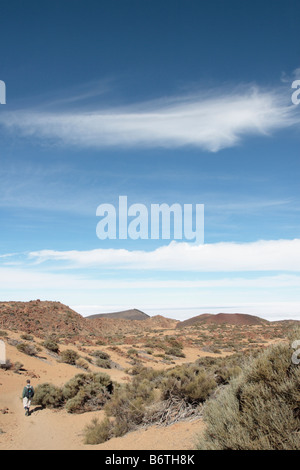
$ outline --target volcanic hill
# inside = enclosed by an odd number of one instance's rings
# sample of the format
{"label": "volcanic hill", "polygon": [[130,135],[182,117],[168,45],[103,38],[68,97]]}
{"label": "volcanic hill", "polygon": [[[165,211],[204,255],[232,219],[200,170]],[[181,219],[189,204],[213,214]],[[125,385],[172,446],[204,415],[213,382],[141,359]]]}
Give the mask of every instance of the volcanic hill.
{"label": "volcanic hill", "polygon": [[0,302],[0,330],[9,330],[22,332],[41,337],[54,335],[80,339],[111,334],[127,334],[134,332],[144,333],[146,329],[159,328],[175,328],[178,321],[166,318],[159,315],[152,317],[137,309],[128,310],[114,313],[95,315],[84,317],[67,306],[59,302],[34,300],[29,302]]}
{"label": "volcanic hill", "polygon": [[268,321],[259,317],[251,315],[238,313],[228,314],[222,313],[217,314],[203,314],[178,323],[176,328],[183,328],[192,326],[196,325],[211,324],[222,325],[220,324],[238,325],[242,326],[251,325],[264,325],[269,323]]}
{"label": "volcanic hill", "polygon": [[46,334],[50,335],[56,333],[62,333],[76,335],[87,335],[92,332],[92,328],[85,320],[82,316],[67,306],[59,302],[34,300],[27,302],[0,302],[0,329],[4,329],[20,331],[28,333],[33,333],[37,336],[43,336]]}
{"label": "volcanic hill", "polygon": [[136,320],[146,320],[150,318],[150,316],[141,311],[137,309],[130,309],[132,310],[128,310],[117,312],[108,313],[102,314],[96,314],[86,317],[85,318],[89,320],[95,319],[108,318],[115,319]]}

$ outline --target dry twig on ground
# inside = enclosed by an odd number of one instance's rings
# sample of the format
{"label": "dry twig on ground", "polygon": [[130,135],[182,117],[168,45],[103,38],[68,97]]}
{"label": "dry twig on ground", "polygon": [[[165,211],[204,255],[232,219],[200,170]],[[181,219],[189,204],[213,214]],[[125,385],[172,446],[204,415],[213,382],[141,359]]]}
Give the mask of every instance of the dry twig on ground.
{"label": "dry twig on ground", "polygon": [[201,418],[202,412],[202,405],[195,405],[188,403],[183,399],[176,397],[172,396],[167,400],[156,403],[148,408],[147,412],[144,417],[142,427],[147,427],[155,424],[159,426],[167,426],[176,423],[180,421],[190,421]]}

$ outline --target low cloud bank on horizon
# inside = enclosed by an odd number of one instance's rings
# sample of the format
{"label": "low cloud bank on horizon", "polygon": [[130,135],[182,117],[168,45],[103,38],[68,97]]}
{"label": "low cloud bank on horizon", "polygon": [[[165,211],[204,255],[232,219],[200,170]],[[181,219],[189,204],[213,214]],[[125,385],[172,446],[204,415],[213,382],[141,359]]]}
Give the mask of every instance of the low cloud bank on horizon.
{"label": "low cloud bank on horizon", "polygon": [[283,240],[262,240],[246,243],[227,242],[199,245],[172,241],[169,245],[160,247],[152,251],[131,251],[124,249],[97,249],[85,251],[72,250],[68,251],[42,250],[28,253],[27,258],[37,264],[49,262],[65,262],[69,268],[104,267],[108,268],[147,271],[145,270],[172,271],[223,272],[254,271],[287,271],[300,272],[300,239]]}
{"label": "low cloud bank on horizon", "polygon": [[[82,314],[95,313],[103,313],[136,307],[148,313],[159,313],[183,319],[194,315],[195,309],[200,313],[221,311],[256,314],[269,319],[299,317],[300,307],[299,287],[300,283],[300,239],[292,240],[264,240],[248,243],[233,243],[225,242],[202,245],[172,242],[168,246],[160,247],[151,252],[116,249],[81,251],[64,251],[44,250],[26,253],[1,254],[0,281],[7,299],[28,301],[36,298],[36,291],[43,300],[58,300],[68,305],[79,305],[75,310]],[[111,299],[117,302],[115,308],[111,309]],[[172,270],[172,280],[165,274]],[[182,271],[186,273],[185,278],[181,276]],[[222,307],[208,307],[218,304]],[[266,297],[272,300],[266,302]]]}

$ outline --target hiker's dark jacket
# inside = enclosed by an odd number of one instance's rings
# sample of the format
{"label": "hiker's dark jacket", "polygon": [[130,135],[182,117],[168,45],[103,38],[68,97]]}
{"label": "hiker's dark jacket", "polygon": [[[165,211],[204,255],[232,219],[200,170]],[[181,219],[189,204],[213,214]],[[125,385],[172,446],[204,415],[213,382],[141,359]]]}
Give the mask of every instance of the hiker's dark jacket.
{"label": "hiker's dark jacket", "polygon": [[[34,395],[34,390],[32,386],[25,386],[23,390],[22,398],[26,398],[24,397],[31,399]],[[29,389],[33,390],[32,391],[31,394],[28,393]]]}

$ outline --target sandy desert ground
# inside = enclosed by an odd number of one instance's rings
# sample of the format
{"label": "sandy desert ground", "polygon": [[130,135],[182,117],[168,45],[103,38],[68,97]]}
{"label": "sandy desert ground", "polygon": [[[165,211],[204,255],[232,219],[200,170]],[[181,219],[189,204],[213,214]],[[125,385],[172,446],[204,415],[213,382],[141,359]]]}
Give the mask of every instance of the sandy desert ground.
{"label": "sandy desert ground", "polygon": [[[176,322],[167,320],[162,317],[143,322],[132,322],[128,320],[116,322],[112,320],[90,323],[61,304],[44,303],[37,301],[23,304],[2,305],[2,338],[6,345],[6,356],[12,364],[21,363],[23,368],[17,373],[14,369],[6,370],[0,369],[0,450],[72,450],[76,449],[97,450],[194,450],[198,435],[204,430],[204,423],[199,417],[193,421],[181,421],[166,427],[151,426],[131,432],[120,438],[114,438],[102,444],[93,446],[84,444],[84,429],[96,417],[100,422],[104,416],[104,411],[94,411],[81,414],[70,414],[64,409],[55,410],[33,408],[30,417],[26,417],[22,405],[21,395],[26,379],[30,378],[33,386],[46,383],[61,387],[77,374],[84,372],[83,369],[61,362],[41,344],[54,327],[60,335],[59,349],[61,353],[64,349],[73,349],[83,358],[90,357],[98,349],[107,353],[114,366],[108,370],[96,366],[94,362],[88,363],[89,371],[108,373],[114,382],[123,383],[131,380],[130,370],[136,359],[141,365],[155,369],[167,369],[186,363],[193,363],[202,357],[226,357],[237,352],[244,354],[246,350],[254,350],[282,340],[285,335],[286,324],[236,325],[224,325],[194,324],[184,329],[176,328]],[[26,333],[31,333],[39,325],[39,335],[26,342],[40,348],[37,356],[30,356],[18,350],[16,345],[24,336],[20,330],[20,325]],[[163,349],[171,338],[180,345],[183,355],[175,356]],[[93,334],[94,325],[98,330],[98,336]],[[104,342],[96,341],[100,338],[104,338]],[[29,316],[26,309],[31,309]]]}
{"label": "sandy desert ground", "polygon": [[[26,370],[18,374],[11,371],[0,370],[0,450],[7,450],[143,450],[188,450],[194,448],[196,435],[203,429],[203,423],[199,420],[179,423],[166,427],[154,427],[132,432],[120,438],[114,438],[103,444],[92,446],[83,444],[84,438],[83,434],[85,426],[91,422],[94,417],[101,419],[104,415],[104,411],[99,411],[80,414],[68,414],[65,410],[33,409],[30,417],[25,417],[21,398],[22,390],[27,378],[31,379],[33,385],[46,382],[50,382],[58,386],[63,384],[78,372],[74,367],[66,364],[59,363],[49,355],[43,354],[43,359],[28,356],[18,351],[13,347],[7,344],[7,356],[13,362],[17,361],[21,362]],[[115,381],[123,382],[126,378],[126,374],[121,370],[110,370],[110,374]],[[18,337],[18,335],[10,333],[10,337]]]}

